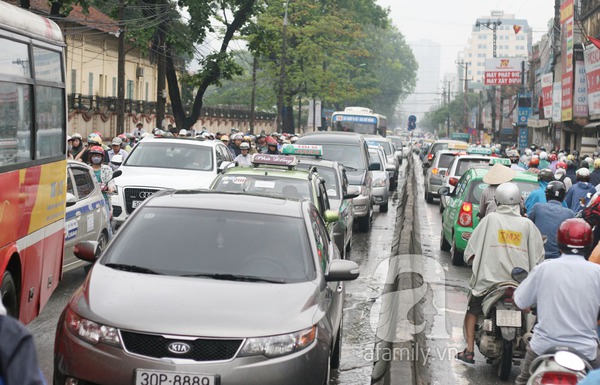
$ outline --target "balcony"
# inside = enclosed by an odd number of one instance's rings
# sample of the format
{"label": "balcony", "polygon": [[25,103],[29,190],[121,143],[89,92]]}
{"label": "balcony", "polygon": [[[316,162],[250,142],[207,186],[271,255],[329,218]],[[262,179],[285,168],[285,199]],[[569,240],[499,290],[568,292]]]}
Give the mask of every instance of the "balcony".
{"label": "balcony", "polygon": [[[100,113],[105,114],[116,112],[117,98],[113,97],[104,97],[76,94],[69,94],[67,98],[69,111],[79,111],[88,114]],[[216,118],[240,120],[250,120],[251,113],[249,109],[233,108],[202,107],[199,118]],[[126,99],[125,102],[125,113],[150,115],[156,113],[156,102]],[[267,112],[255,111],[255,120],[275,120],[276,114]],[[166,104],[166,115],[172,115],[173,113],[171,104]],[[184,110],[188,115],[192,106],[188,104],[184,106]]]}

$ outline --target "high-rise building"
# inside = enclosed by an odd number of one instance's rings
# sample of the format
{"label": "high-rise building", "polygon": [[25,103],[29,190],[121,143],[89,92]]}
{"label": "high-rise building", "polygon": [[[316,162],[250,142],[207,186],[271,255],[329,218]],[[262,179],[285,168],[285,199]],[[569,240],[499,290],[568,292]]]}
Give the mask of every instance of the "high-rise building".
{"label": "high-rise building", "polygon": [[485,66],[485,59],[494,57],[493,30],[496,27],[496,57],[500,58],[505,57],[520,57],[527,58],[532,49],[532,31],[527,21],[523,19],[516,19],[514,14],[506,14],[502,11],[492,11],[490,16],[483,16],[475,21],[473,26],[471,35],[468,41],[468,45],[461,56],[464,61],[469,64],[468,75],[469,80],[475,83],[483,83]]}
{"label": "high-rise building", "polygon": [[419,119],[433,107],[438,107],[441,96],[440,90],[442,86],[440,80],[441,48],[439,43],[429,40],[425,39],[409,43],[418,64],[417,79],[415,91],[405,99],[402,109],[405,115],[414,115]]}

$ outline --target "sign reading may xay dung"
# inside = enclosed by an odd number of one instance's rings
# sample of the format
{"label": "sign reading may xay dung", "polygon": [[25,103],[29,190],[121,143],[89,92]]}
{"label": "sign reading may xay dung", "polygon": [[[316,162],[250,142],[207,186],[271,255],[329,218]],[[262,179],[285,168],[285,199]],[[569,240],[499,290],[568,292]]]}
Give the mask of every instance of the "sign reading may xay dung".
{"label": "sign reading may xay dung", "polygon": [[498,86],[509,85],[517,85],[521,84],[521,66],[522,58],[490,58],[485,60],[485,85],[494,85]]}

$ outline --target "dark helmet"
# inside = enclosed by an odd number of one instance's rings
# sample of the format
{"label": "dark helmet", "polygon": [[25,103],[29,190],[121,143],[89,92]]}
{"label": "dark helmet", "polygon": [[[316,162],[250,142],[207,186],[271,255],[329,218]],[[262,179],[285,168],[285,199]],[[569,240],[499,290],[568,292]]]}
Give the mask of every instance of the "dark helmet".
{"label": "dark helmet", "polygon": [[547,201],[554,200],[561,202],[564,200],[566,193],[566,187],[562,182],[558,181],[550,181],[545,189],[545,193]]}
{"label": "dark helmet", "polygon": [[560,250],[564,253],[581,255],[587,258],[593,247],[593,235],[591,226],[584,220],[579,218],[572,218],[564,221],[560,226],[557,233],[557,243]]}
{"label": "dark helmet", "polygon": [[555,180],[555,178],[551,170],[549,169],[542,169],[538,174],[538,181],[550,182],[554,180]]}

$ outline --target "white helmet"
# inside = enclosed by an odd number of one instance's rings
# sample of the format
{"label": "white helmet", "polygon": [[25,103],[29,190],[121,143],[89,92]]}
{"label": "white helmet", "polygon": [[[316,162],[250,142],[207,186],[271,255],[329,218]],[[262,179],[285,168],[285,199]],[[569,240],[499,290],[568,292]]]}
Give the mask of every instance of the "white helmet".
{"label": "white helmet", "polygon": [[498,206],[502,204],[507,205],[515,205],[520,204],[521,199],[521,195],[520,191],[518,187],[515,183],[508,182],[499,185],[495,193],[495,200]]}
{"label": "white helmet", "polygon": [[543,151],[539,154],[540,161],[541,160],[546,160],[548,159],[548,155],[547,152]]}
{"label": "white helmet", "polygon": [[532,154],[532,150],[530,148],[526,148],[525,151],[525,155],[527,156],[531,156]]}

